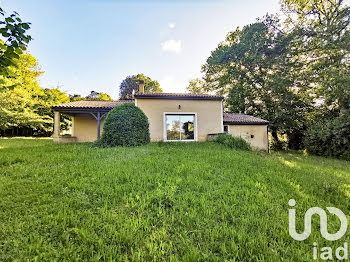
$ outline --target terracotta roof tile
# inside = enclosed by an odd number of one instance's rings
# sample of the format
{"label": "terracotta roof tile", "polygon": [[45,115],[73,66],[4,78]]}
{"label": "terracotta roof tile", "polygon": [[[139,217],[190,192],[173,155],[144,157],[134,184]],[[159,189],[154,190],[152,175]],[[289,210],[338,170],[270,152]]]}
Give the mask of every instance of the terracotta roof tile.
{"label": "terracotta roof tile", "polygon": [[222,96],[205,94],[199,94],[179,93],[136,93],[134,98],[146,98],[165,99],[180,99],[199,100],[222,100],[223,98]]}
{"label": "terracotta roof tile", "polygon": [[82,100],[80,101],[75,101],[62,104],[56,105],[52,107],[54,110],[65,109],[104,109],[109,110],[113,108],[118,105],[120,105],[126,103],[134,103],[134,101],[132,100],[123,100],[111,101],[91,100]]}
{"label": "terracotta roof tile", "polygon": [[225,113],[223,118],[224,120],[224,124],[233,124],[240,125],[238,124],[244,125],[242,124],[259,125],[265,125],[269,124],[269,121],[251,116],[249,115],[241,114],[229,113],[231,114]]}

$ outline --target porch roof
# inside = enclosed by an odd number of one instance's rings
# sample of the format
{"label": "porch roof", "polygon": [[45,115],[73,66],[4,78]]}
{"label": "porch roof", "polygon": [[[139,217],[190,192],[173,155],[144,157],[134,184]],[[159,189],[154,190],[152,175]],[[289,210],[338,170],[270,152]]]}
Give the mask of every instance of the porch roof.
{"label": "porch roof", "polygon": [[99,111],[103,112],[107,112],[119,105],[126,103],[134,103],[134,100],[120,100],[112,101],[92,100],[83,100],[79,101],[75,101],[57,105],[51,107],[54,111],[63,112],[75,112],[79,111],[88,112],[95,112]]}
{"label": "porch roof", "polygon": [[224,125],[268,125],[269,123],[269,121],[248,115],[243,114],[229,113],[224,113],[223,119]]}

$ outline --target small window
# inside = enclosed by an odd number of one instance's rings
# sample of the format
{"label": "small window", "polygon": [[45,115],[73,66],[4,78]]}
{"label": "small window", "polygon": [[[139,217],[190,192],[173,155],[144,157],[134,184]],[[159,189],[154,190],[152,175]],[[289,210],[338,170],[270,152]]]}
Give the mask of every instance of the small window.
{"label": "small window", "polygon": [[224,125],[224,132],[227,133],[228,133],[228,126],[226,125]]}

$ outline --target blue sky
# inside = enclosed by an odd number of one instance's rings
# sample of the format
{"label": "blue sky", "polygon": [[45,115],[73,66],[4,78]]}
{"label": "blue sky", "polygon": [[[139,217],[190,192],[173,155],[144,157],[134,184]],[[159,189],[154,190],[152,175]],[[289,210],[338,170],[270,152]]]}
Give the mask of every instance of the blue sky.
{"label": "blue sky", "polygon": [[70,94],[88,95],[93,90],[107,93],[117,100],[120,82],[128,75],[143,73],[160,82],[164,92],[184,92],[189,80],[200,75],[201,66],[210,54],[225,37],[228,32],[240,26],[255,22],[257,17],[261,17],[267,13],[276,13],[279,8],[279,0],[202,0],[149,0],[114,0],[74,0],[68,1],[60,0],[0,0],[1,7],[8,13],[16,11],[20,14],[21,18],[32,23],[29,33],[34,39],[29,45],[29,52],[37,58],[44,73],[40,80],[40,86],[51,89],[59,84],[62,90]]}

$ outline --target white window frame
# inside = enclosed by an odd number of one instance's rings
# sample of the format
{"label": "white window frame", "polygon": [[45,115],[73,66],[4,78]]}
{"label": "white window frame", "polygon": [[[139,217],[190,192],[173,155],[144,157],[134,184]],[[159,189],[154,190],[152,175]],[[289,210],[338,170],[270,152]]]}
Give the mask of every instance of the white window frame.
{"label": "white window frame", "polygon": [[[198,141],[198,137],[197,132],[198,134],[197,123],[197,113],[195,112],[164,112],[163,115],[163,137],[165,142],[194,142]],[[167,137],[167,132],[166,119],[166,115],[194,115],[194,139],[188,140],[168,140]]]}

